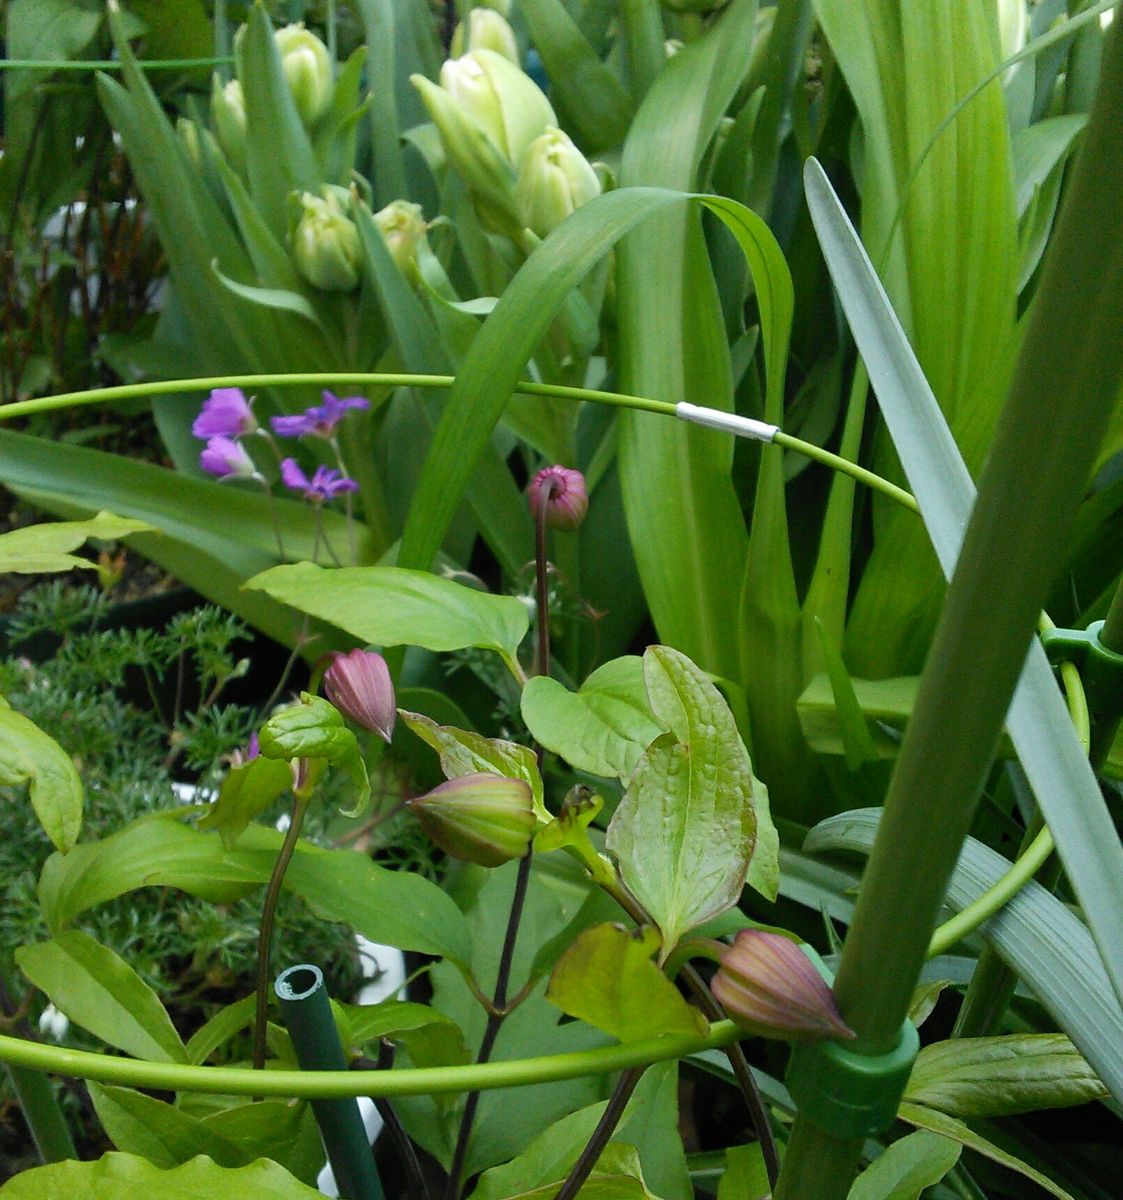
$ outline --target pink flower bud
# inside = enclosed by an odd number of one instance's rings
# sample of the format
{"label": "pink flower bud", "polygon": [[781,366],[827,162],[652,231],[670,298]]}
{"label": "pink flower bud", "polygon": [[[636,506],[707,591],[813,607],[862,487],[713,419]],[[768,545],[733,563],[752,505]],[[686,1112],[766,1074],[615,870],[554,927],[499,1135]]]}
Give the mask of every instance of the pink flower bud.
{"label": "pink flower bud", "polygon": [[487,867],[494,867],[523,856],[537,825],[529,786],[525,781],[486,773],[477,773],[450,780],[440,785],[427,794],[410,800],[409,806],[431,840],[451,856]]}
{"label": "pink flower bud", "polygon": [[551,528],[570,531],[577,529],[584,519],[588,508],[588,498],[584,478],[580,471],[557,466],[540,469],[531,482],[528,494],[532,514],[537,518],[541,503],[546,502],[546,522]]}
{"label": "pink flower bud", "polygon": [[344,716],[363,728],[378,735],[388,742],[392,739],[396,715],[394,688],[386,662],[378,652],[355,649],[345,654],[337,653],[322,682],[327,697]]}
{"label": "pink flower bud", "polygon": [[856,1035],[843,1021],[831,992],[811,961],[797,943],[782,935],[749,928],[740,932],[721,960],[721,965],[711,984],[711,990],[733,1021],[760,1036],[795,1041],[802,1041],[833,1037],[852,1038]]}

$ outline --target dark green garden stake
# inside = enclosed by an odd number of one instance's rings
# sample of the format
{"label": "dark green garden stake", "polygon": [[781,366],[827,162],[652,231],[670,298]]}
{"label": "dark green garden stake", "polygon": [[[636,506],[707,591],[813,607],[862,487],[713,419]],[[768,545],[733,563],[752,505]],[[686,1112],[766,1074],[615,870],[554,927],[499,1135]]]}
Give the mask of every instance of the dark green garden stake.
{"label": "dark green garden stake", "polygon": [[[311,964],[300,964],[287,969],[277,977],[274,987],[301,1068],[305,1070],[344,1070],[347,1066],[320,969]],[[311,1103],[340,1195],[345,1200],[384,1200],[384,1195],[356,1098],[313,1099]]]}

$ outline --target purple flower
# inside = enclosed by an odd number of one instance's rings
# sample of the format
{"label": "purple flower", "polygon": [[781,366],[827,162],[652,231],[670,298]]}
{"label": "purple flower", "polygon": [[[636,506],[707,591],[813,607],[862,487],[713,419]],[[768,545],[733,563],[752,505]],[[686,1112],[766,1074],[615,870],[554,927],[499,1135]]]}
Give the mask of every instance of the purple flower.
{"label": "purple flower", "polygon": [[305,498],[318,502],[329,500],[340,494],[358,490],[358,485],[354,480],[344,477],[339,471],[320,465],[309,480],[293,458],[285,458],[281,464],[281,474],[284,485],[292,490],[302,492]]}
{"label": "purple flower", "polygon": [[257,475],[256,468],[248,453],[240,443],[226,436],[214,436],[209,439],[206,446],[200,455],[200,465],[205,472],[220,478],[251,478]]}
{"label": "purple flower", "polygon": [[231,438],[255,432],[258,424],[242,391],[236,388],[221,388],[213,390],[205,401],[192,426],[193,435],[203,440],[218,437]]}
{"label": "purple flower", "polygon": [[322,393],[324,404],[306,409],[303,413],[289,416],[276,416],[271,418],[272,429],[277,435],[285,437],[297,437],[309,435],[330,438],[348,409],[369,409],[369,401],[361,397],[340,398],[326,390]]}
{"label": "purple flower", "polygon": [[552,466],[540,470],[534,477],[529,487],[528,494],[532,515],[537,519],[540,506],[544,499],[546,506],[545,520],[548,526],[555,529],[571,531],[577,529],[585,518],[589,503],[584,477],[579,471],[559,466]]}

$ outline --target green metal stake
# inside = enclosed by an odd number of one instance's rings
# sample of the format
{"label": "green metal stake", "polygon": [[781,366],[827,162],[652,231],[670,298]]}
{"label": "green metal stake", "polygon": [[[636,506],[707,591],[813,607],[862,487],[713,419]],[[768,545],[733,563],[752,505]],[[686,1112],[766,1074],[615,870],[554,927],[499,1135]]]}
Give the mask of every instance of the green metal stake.
{"label": "green metal stake", "polygon": [[[274,987],[301,1068],[305,1070],[344,1070],[347,1066],[320,969],[311,964],[300,964],[287,969],[277,977]],[[342,1200],[384,1200],[384,1193],[356,1100],[352,1098],[313,1099],[311,1103]]]}

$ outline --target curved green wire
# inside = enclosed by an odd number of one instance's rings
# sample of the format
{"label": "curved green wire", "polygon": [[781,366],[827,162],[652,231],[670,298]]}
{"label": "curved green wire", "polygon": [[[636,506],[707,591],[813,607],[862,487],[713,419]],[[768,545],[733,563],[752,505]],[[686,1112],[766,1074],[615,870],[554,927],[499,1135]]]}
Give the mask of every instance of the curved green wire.
{"label": "curved green wire", "polygon": [[[371,1073],[276,1071],[251,1073],[239,1069],[168,1064],[75,1051],[0,1036],[0,1060],[98,1081],[174,1090],[235,1094],[319,1097],[364,1095],[381,1096],[479,1090],[623,1069],[729,1044],[739,1035],[730,1022],[714,1025],[708,1039],[661,1038],[591,1051],[490,1064]],[[0,407],[0,420],[111,401],[227,387],[362,385],[450,389],[454,376],[364,372],[231,375],[122,385],[16,402]],[[1042,866],[1055,847],[1047,826],[1000,880],[933,933],[927,957],[941,954],[1001,909]],[[915,512],[919,508],[911,493],[856,463],[778,430],[771,443],[797,452],[856,479]],[[522,381],[515,388],[518,394],[595,402],[677,417],[675,403],[585,388]],[[1070,713],[1085,749],[1089,741],[1089,714],[1079,674],[1071,662],[1060,667]],[[1042,627],[1053,626],[1043,614]]]}
{"label": "curved green wire", "polygon": [[[90,71],[97,70],[101,71],[118,70],[123,66],[120,60],[49,60],[27,59],[0,59],[0,70]],[[138,66],[143,70],[164,70],[189,69],[210,66],[228,65],[234,62],[233,56],[211,56],[206,57],[158,60],[138,60]]]}
{"label": "curved green wire", "polygon": [[748,1035],[730,1020],[713,1023],[706,1035],[664,1035],[627,1043],[541,1057],[458,1066],[360,1071],[249,1070],[237,1067],[203,1066],[128,1058],[63,1048],[0,1035],[0,1061],[34,1069],[111,1084],[170,1091],[204,1092],[208,1094],[314,1098],[369,1097],[446,1094],[519,1086],[615,1072],[723,1047]]}

